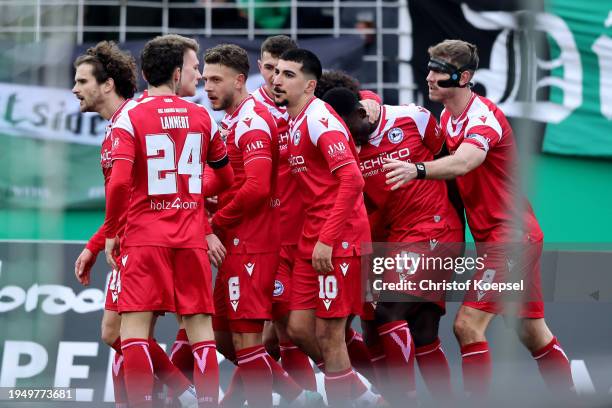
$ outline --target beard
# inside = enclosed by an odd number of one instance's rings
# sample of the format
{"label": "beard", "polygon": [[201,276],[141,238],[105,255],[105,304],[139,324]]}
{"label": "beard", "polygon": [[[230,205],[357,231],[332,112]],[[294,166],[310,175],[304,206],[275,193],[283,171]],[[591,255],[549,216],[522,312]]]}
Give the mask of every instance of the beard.
{"label": "beard", "polygon": [[224,111],[228,109],[232,106],[234,101],[233,100],[232,96],[226,96],[222,97],[218,97],[217,101],[220,105],[216,106],[213,105],[212,109],[215,111]]}
{"label": "beard", "polygon": [[274,88],[273,90],[274,96],[274,101],[276,105],[276,106],[283,107],[287,107],[289,104],[289,102],[285,95],[284,97],[282,96],[286,94],[278,88]]}

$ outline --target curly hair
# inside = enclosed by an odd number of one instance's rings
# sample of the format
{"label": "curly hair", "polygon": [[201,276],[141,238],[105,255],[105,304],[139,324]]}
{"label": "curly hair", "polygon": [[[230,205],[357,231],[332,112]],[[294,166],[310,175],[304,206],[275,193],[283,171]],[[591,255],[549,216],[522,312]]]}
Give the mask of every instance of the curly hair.
{"label": "curly hair", "polygon": [[347,88],[359,98],[360,85],[359,81],[343,71],[339,70],[324,70],[317,84],[315,91],[315,96],[318,98],[322,98],[330,90],[337,87]]}
{"label": "curly hair", "polygon": [[204,56],[204,60],[206,64],[219,64],[233,69],[240,74],[243,74],[247,79],[250,68],[247,51],[235,44],[220,44],[211,48],[207,49]]}
{"label": "curly hair", "polygon": [[171,80],[173,72],[177,68],[182,68],[183,64],[184,53],[190,49],[197,53],[199,50],[199,44],[193,39],[174,34],[168,34],[170,35],[158,36],[146,43],[141,53],[141,65],[143,73],[148,83],[152,86],[156,87],[167,83]]}
{"label": "curly hair", "polygon": [[127,99],[133,97],[137,89],[136,68],[136,62],[132,55],[127,51],[121,50],[113,41],[101,41],[93,47],[88,48],[85,53],[77,58],[74,63],[74,69],[78,68],[81,64],[88,64],[92,66],[92,73],[95,78],[97,83],[101,84],[110,78],[114,81],[116,93],[120,96]]}

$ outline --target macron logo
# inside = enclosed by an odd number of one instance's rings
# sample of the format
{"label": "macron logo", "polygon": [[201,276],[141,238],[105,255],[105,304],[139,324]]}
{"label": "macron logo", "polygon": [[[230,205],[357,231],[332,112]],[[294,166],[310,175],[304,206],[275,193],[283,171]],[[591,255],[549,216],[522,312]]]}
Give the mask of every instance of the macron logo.
{"label": "macron logo", "polygon": [[123,256],[121,260],[122,260],[122,263],[125,268],[128,259],[128,255],[124,255],[126,256]]}
{"label": "macron logo", "polygon": [[237,310],[238,305],[239,301],[235,300],[237,301],[230,301],[230,303],[234,311],[236,312]]}
{"label": "macron logo", "polygon": [[487,116],[480,116],[479,119],[484,123],[486,123]]}
{"label": "macron logo", "polygon": [[324,299],[323,301],[324,305],[326,308],[326,310],[329,310],[332,300],[328,299]]}
{"label": "macron logo", "polygon": [[252,118],[250,117],[248,117],[243,120],[243,122],[244,122],[246,126],[250,128],[252,120]]}
{"label": "macron logo", "polygon": [[340,264],[340,267],[343,275],[346,276],[347,273],[349,268],[349,264],[345,262],[345,263]]}
{"label": "macron logo", "polygon": [[249,275],[249,276],[253,276],[252,275],[254,268],[255,264],[253,263],[249,263],[244,265],[245,267],[245,269]]}
{"label": "macron logo", "polygon": [[323,118],[319,120],[322,125],[326,128],[328,128],[328,118]]}

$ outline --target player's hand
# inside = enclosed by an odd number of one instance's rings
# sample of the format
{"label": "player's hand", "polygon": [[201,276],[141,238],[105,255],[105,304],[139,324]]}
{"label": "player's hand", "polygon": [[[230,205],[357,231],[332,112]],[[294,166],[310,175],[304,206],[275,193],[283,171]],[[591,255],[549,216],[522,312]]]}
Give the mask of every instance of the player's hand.
{"label": "player's hand", "polygon": [[208,248],[208,253],[209,259],[212,265],[218,268],[224,260],[227,252],[225,248],[218,237],[214,234],[208,234],[206,237]]}
{"label": "player's hand", "polygon": [[85,247],[75,262],[75,275],[77,280],[84,286],[88,286],[90,282],[90,271],[96,260],[96,258],[92,251]]}
{"label": "player's hand", "polygon": [[332,247],[321,242],[317,241],[313,251],[312,258],[312,263],[313,267],[317,272],[322,273],[328,273],[333,271],[332,256]]}
{"label": "player's hand", "polygon": [[107,238],[105,245],[105,252],[107,263],[111,266],[113,270],[119,270],[118,266],[114,258],[119,256],[119,237],[114,238]]}
{"label": "player's hand", "polygon": [[386,172],[387,170],[386,179],[386,185],[393,184],[390,190],[395,190],[410,181],[416,178],[417,174],[416,166],[412,163],[389,158],[384,158],[384,162],[383,167]]}
{"label": "player's hand", "polygon": [[368,115],[368,119],[369,123],[374,123],[379,119],[380,113],[380,103],[379,105],[376,101],[369,99],[364,99],[366,100],[361,100],[360,103],[364,108],[366,111]]}

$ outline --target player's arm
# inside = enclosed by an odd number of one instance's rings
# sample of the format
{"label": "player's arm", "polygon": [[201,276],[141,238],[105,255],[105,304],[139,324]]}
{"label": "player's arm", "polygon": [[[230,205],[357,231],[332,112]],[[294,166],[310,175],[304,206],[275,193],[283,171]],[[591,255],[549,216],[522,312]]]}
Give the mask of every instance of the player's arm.
{"label": "player's arm", "polygon": [[395,190],[411,180],[416,179],[419,174],[417,166],[422,166],[421,171],[421,178],[430,179],[452,179],[466,174],[478,167],[484,162],[487,152],[470,143],[462,143],[453,155],[443,157],[433,161],[422,163],[411,163],[393,159],[385,159],[385,163],[383,166],[387,172],[387,179],[386,184],[392,184],[391,190]]}
{"label": "player's arm", "polygon": [[210,132],[211,138],[208,148],[206,160],[208,165],[205,170],[203,180],[204,187],[203,189],[205,197],[212,197],[217,195],[231,186],[234,178],[233,170],[229,162],[226,146],[221,137],[218,127],[212,118],[210,118],[211,128]]}
{"label": "player's arm", "polygon": [[272,147],[270,135],[262,130],[258,129],[246,133],[241,136],[238,143],[243,153],[245,181],[232,200],[213,216],[212,223],[214,229],[227,229],[239,223],[243,216],[257,211],[266,204],[270,197],[271,192],[272,162]]}
{"label": "player's arm", "polygon": [[113,173],[110,179],[109,184],[107,200],[106,217],[104,222],[106,239],[105,250],[107,262],[115,269],[118,269],[113,256],[118,255],[118,239],[117,234],[120,227],[119,221],[122,215],[127,211],[130,195],[130,191],[132,183],[132,173],[133,163],[128,160],[113,160]]}
{"label": "player's arm", "polygon": [[234,178],[233,170],[226,155],[225,157],[225,163],[220,167],[215,168],[210,165],[206,167],[203,178],[204,188],[203,190],[205,197],[211,197],[216,196],[231,186]]}
{"label": "player's arm", "polygon": [[90,282],[90,273],[91,269],[95,263],[98,253],[105,249],[105,244],[104,225],[102,225],[90,239],[75,262],[75,275],[78,281],[83,285],[87,286]]}
{"label": "player's arm", "polygon": [[[339,185],[338,192],[332,209],[322,229],[314,249],[312,259],[313,268],[320,272],[329,272],[333,270],[332,259],[332,252],[334,244],[339,238],[343,228],[363,191],[365,183],[363,177],[355,159],[349,147],[346,135],[338,131],[331,131],[322,135],[318,140],[317,146],[325,157],[332,173],[338,181]],[[329,146],[342,144],[345,148],[342,153],[337,151],[333,156],[329,154]]]}
{"label": "player's arm", "polygon": [[130,197],[130,191],[132,184],[132,171],[135,158],[134,131],[128,113],[121,115],[118,119],[115,126],[112,131],[111,136],[113,140],[113,148],[111,152],[113,166],[106,193],[106,215],[104,225],[104,233],[106,238],[105,251],[107,261],[114,269],[118,268],[112,255],[118,255],[119,245],[117,234],[120,227],[119,221],[122,215],[127,211]]}

